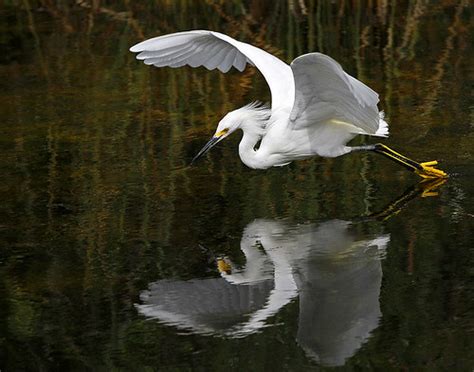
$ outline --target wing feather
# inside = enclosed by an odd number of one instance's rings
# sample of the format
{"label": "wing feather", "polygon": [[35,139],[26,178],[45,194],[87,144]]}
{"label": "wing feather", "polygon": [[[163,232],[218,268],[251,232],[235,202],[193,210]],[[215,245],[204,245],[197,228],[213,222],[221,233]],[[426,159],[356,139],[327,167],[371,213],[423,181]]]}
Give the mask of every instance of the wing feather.
{"label": "wing feather", "polygon": [[220,65],[219,64],[218,68],[221,72],[226,73],[230,70],[233,65],[237,52],[238,51],[234,48],[230,48],[230,50],[226,55],[224,59]]}
{"label": "wing feather", "polygon": [[186,61],[191,56],[196,53],[196,48],[187,48],[185,52],[181,53],[172,56],[162,57],[148,58],[143,62],[148,65],[153,65],[157,67],[162,67],[177,63],[177,62]]}
{"label": "wing feather", "polygon": [[358,80],[347,74],[337,62],[324,54],[316,53],[310,53],[297,58],[290,64],[294,74],[295,84],[295,102],[289,119],[294,123],[295,127],[303,127],[331,121],[340,122],[354,126],[354,133],[360,133],[375,134],[379,126],[378,94]]}
{"label": "wing feather", "polygon": [[161,36],[144,41],[132,47],[130,51],[139,53],[136,59],[143,60],[146,65],[177,67],[187,65],[194,67],[204,66],[210,70],[217,69],[223,72],[227,72],[233,67],[240,71],[244,70],[247,64],[255,65],[265,78],[270,88],[272,97],[272,110],[284,107],[293,108],[295,86],[292,69],[284,62],[263,50],[253,46],[236,40],[228,36],[216,32],[201,30],[195,30]]}
{"label": "wing feather", "polygon": [[155,51],[144,51],[138,54],[136,57],[139,60],[145,60],[149,58],[164,58],[169,57],[174,55],[172,54],[178,54],[186,52],[188,50],[197,48],[199,44],[189,44],[181,45],[183,44],[161,50]]}
{"label": "wing feather", "polygon": [[228,52],[232,49],[233,49],[232,46],[224,46],[226,47],[219,48],[219,49],[216,54],[212,56],[203,64],[208,70],[212,70],[216,68],[221,66],[221,64],[224,60]]}
{"label": "wing feather", "polygon": [[237,53],[233,65],[237,70],[241,72],[244,71],[245,68],[248,61],[246,57],[246,56],[241,53]]}

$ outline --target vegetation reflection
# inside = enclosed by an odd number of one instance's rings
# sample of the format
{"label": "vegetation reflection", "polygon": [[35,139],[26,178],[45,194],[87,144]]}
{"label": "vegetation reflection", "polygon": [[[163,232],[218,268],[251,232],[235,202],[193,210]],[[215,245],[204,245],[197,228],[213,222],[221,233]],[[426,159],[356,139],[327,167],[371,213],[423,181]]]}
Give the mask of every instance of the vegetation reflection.
{"label": "vegetation reflection", "polygon": [[300,369],[315,366],[295,340],[300,311],[293,300],[278,310],[264,324],[285,323],[230,341],[193,334],[180,337],[174,328],[146,320],[135,307],[147,285],[164,279],[182,281],[196,278],[225,280],[198,246],[216,247],[238,265],[243,259],[239,244],[243,230],[252,220],[283,222],[283,230],[308,221],[351,220],[351,216],[370,215],[415,180],[389,163],[364,155],[332,160],[303,161],[286,168],[257,173],[243,167],[235,153],[236,141],[218,147],[205,163],[193,168],[186,167],[222,114],[259,97],[270,97],[264,81],[253,69],[223,76],[217,72],[140,68],[127,48],[143,38],[188,29],[215,29],[268,50],[286,61],[309,51],[321,51],[340,61],[349,72],[381,93],[383,108],[393,126],[391,144],[423,160],[439,153],[447,168],[464,177],[453,177],[436,198],[420,199],[383,225],[362,224],[360,235],[374,238],[391,233],[385,260],[374,259],[371,265],[382,267],[383,285],[373,289],[383,315],[371,336],[346,363],[349,367],[448,369],[470,370],[474,364],[472,254],[472,165],[473,137],[469,126],[471,87],[467,84],[472,58],[469,1],[252,1],[89,1],[7,0],[0,4],[0,84],[2,199],[0,225],[3,247],[0,251],[0,366],[2,370],[148,369],[227,369],[256,370]]}

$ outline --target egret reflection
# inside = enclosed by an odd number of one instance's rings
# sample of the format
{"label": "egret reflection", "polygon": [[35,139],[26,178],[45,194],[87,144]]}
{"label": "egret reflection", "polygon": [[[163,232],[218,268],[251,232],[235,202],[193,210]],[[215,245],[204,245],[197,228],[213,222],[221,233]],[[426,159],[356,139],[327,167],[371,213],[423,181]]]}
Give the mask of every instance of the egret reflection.
{"label": "egret reflection", "polygon": [[150,284],[148,289],[140,294],[141,303],[136,305],[139,312],[147,317],[188,332],[232,338],[245,337],[255,333],[272,324],[271,318],[292,301],[298,302],[299,309],[296,341],[308,356],[323,366],[341,366],[369,339],[372,332],[377,328],[382,315],[379,300],[382,277],[382,261],[391,237],[374,221],[387,219],[396,214],[415,198],[436,196],[438,188],[444,184],[446,180],[440,179],[418,183],[377,213],[347,221],[335,219],[314,223],[295,224],[285,220],[257,219],[248,224],[243,231],[239,247],[246,260],[242,268],[229,257],[216,257],[216,265],[221,277],[189,280],[160,280]]}
{"label": "egret reflection", "polygon": [[382,276],[381,260],[390,239],[388,234],[378,233],[359,233],[349,221],[336,220],[300,225],[278,220],[258,219],[248,224],[243,232],[240,247],[246,259],[245,265],[239,269],[229,258],[218,258],[218,264],[221,278],[197,279],[187,281],[177,280],[160,280],[149,285],[149,289],[141,294],[141,304],[137,305],[138,311],[147,317],[154,318],[165,324],[195,333],[233,337],[243,337],[259,331],[269,324],[270,318],[291,302],[299,299],[299,315],[297,341],[307,355],[325,365],[342,365],[346,359],[355,353],[378,325],[381,314],[378,300]]}

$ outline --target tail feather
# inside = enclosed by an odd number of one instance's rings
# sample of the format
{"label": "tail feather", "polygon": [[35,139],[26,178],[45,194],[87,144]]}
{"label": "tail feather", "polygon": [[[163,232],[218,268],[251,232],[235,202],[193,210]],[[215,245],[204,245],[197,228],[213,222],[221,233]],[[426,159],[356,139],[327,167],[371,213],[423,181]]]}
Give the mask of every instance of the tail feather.
{"label": "tail feather", "polygon": [[379,126],[375,134],[373,134],[373,136],[384,137],[388,137],[389,133],[388,123],[384,120],[384,113],[382,110],[379,114]]}

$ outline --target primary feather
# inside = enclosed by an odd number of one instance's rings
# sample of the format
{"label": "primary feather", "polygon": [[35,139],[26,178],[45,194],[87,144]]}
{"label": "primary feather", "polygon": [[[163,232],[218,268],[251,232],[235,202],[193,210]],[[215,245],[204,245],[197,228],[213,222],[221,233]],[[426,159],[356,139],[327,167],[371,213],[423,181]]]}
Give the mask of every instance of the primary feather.
{"label": "primary feather", "polygon": [[130,51],[139,53],[137,59],[144,60],[145,64],[161,67],[165,66],[174,67],[180,67],[186,65],[193,67],[203,66],[210,70],[217,69],[225,73],[233,67],[242,72],[248,63],[257,67],[265,78],[270,88],[272,97],[272,109],[288,106],[292,107],[294,95],[294,83],[292,70],[288,65],[272,55],[254,46],[236,40],[226,35],[217,32],[202,30],[195,30],[182,32],[161,36],[144,41],[131,47]]}

